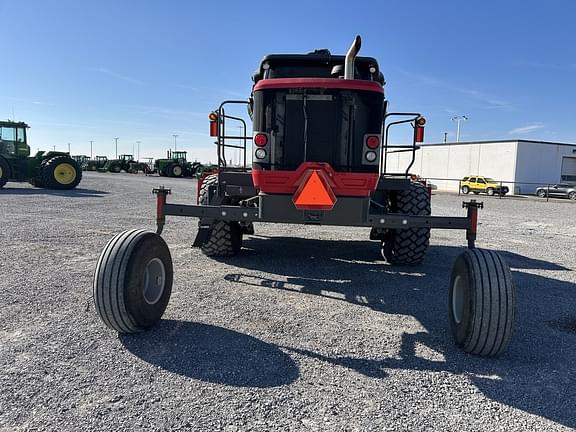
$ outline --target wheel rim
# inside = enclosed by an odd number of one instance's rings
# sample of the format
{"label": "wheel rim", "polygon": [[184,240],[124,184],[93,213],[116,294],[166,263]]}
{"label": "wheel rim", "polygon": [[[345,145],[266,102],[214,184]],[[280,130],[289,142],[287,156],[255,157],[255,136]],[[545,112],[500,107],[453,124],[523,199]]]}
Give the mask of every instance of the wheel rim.
{"label": "wheel rim", "polygon": [[462,192],[465,194],[467,194],[469,192],[469,188],[465,186],[462,188]]}
{"label": "wheel rim", "polygon": [[173,175],[176,176],[180,176],[182,173],[182,168],[180,166],[177,166],[173,167]]}
{"label": "wheel rim", "polygon": [[3,176],[3,171],[1,165],[0,168],[0,180]]}
{"label": "wheel rim", "polygon": [[67,163],[61,163],[56,166],[54,173],[54,177],[56,181],[60,184],[67,185],[73,183],[76,178],[76,170],[71,164]]}
{"label": "wheel rim", "polygon": [[459,275],[455,277],[452,289],[452,313],[454,321],[458,324],[462,322],[464,310],[464,306],[465,284],[464,279]]}
{"label": "wheel rim", "polygon": [[494,190],[490,188],[487,189],[487,194],[491,196],[494,194]]}
{"label": "wheel rim", "polygon": [[159,301],[164,291],[166,279],[166,271],[163,262],[158,258],[154,258],[148,262],[145,269],[144,280],[144,286],[143,293],[144,299],[148,304],[153,305]]}
{"label": "wheel rim", "polygon": [[572,192],[568,194],[568,198],[572,200],[576,200],[576,193],[574,192]]}
{"label": "wheel rim", "polygon": [[545,192],[543,191],[539,191],[538,194],[539,197],[543,197],[545,196]]}

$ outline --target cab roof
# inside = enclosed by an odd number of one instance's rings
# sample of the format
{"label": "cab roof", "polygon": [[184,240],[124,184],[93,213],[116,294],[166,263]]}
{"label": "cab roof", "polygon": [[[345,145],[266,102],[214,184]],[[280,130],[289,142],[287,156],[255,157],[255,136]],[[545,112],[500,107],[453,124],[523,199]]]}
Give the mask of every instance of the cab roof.
{"label": "cab roof", "polygon": [[[335,66],[341,68],[342,74],[345,62],[345,56],[341,55],[332,55],[328,49],[320,49],[307,54],[271,54],[264,57],[261,61],[259,67],[252,76],[254,84],[264,78],[266,70],[270,70],[265,78],[303,78],[307,77],[324,78],[336,77],[334,75]],[[384,85],[384,78],[380,71],[377,60],[371,57],[355,57],[355,79],[377,81]],[[371,67],[375,72],[370,72]]]}

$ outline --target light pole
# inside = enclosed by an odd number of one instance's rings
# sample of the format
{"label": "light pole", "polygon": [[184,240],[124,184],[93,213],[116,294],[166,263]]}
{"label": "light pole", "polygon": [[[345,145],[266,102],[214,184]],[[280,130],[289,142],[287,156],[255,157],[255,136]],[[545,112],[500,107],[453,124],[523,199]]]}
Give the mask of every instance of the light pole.
{"label": "light pole", "polygon": [[93,159],[93,140],[91,140],[90,143],[90,159]]}
{"label": "light pole", "polygon": [[118,139],[120,138],[116,137],[114,138],[115,142],[115,159],[118,159],[118,154],[117,147]]}
{"label": "light pole", "polygon": [[177,149],[177,144],[176,140],[179,135],[175,134],[171,135],[174,137],[174,151],[178,150]]}
{"label": "light pole", "polygon": [[452,121],[456,121],[457,123],[457,130],[456,143],[458,143],[460,138],[460,122],[463,120],[468,120],[468,117],[465,115],[461,115],[463,116],[455,116],[451,118]]}
{"label": "light pole", "polygon": [[138,155],[137,159],[139,162],[140,156],[140,145],[141,141],[136,141],[137,145],[137,157]]}
{"label": "light pole", "polygon": [[71,143],[68,143],[68,153],[70,154]]}

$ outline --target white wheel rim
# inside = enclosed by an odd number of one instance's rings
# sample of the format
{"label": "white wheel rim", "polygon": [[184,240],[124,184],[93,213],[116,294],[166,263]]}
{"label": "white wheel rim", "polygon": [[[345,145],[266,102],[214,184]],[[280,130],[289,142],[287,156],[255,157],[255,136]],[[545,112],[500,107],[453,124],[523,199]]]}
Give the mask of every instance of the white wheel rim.
{"label": "white wheel rim", "polygon": [[143,294],[145,302],[151,305],[156,304],[161,298],[165,288],[166,276],[165,268],[163,262],[158,258],[154,258],[149,261],[145,268],[144,281]]}
{"label": "white wheel rim", "polygon": [[182,168],[179,166],[177,166],[173,168],[173,174],[176,176],[180,176],[182,173]]}
{"label": "white wheel rim", "polygon": [[464,305],[465,285],[464,280],[461,276],[457,275],[455,278],[452,289],[452,313],[455,323],[459,324],[462,322],[464,310]]}

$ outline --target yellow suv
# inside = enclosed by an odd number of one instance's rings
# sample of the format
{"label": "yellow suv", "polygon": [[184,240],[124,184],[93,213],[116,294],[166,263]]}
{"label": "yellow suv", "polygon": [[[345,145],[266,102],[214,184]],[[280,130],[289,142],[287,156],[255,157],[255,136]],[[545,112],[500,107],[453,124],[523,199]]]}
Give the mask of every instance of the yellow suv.
{"label": "yellow suv", "polygon": [[485,193],[490,196],[497,194],[502,196],[509,192],[509,188],[506,186],[502,186],[501,183],[497,182],[493,179],[488,177],[478,176],[468,176],[463,178],[460,182],[460,187],[463,194],[467,194],[472,191],[475,194],[481,193]]}

